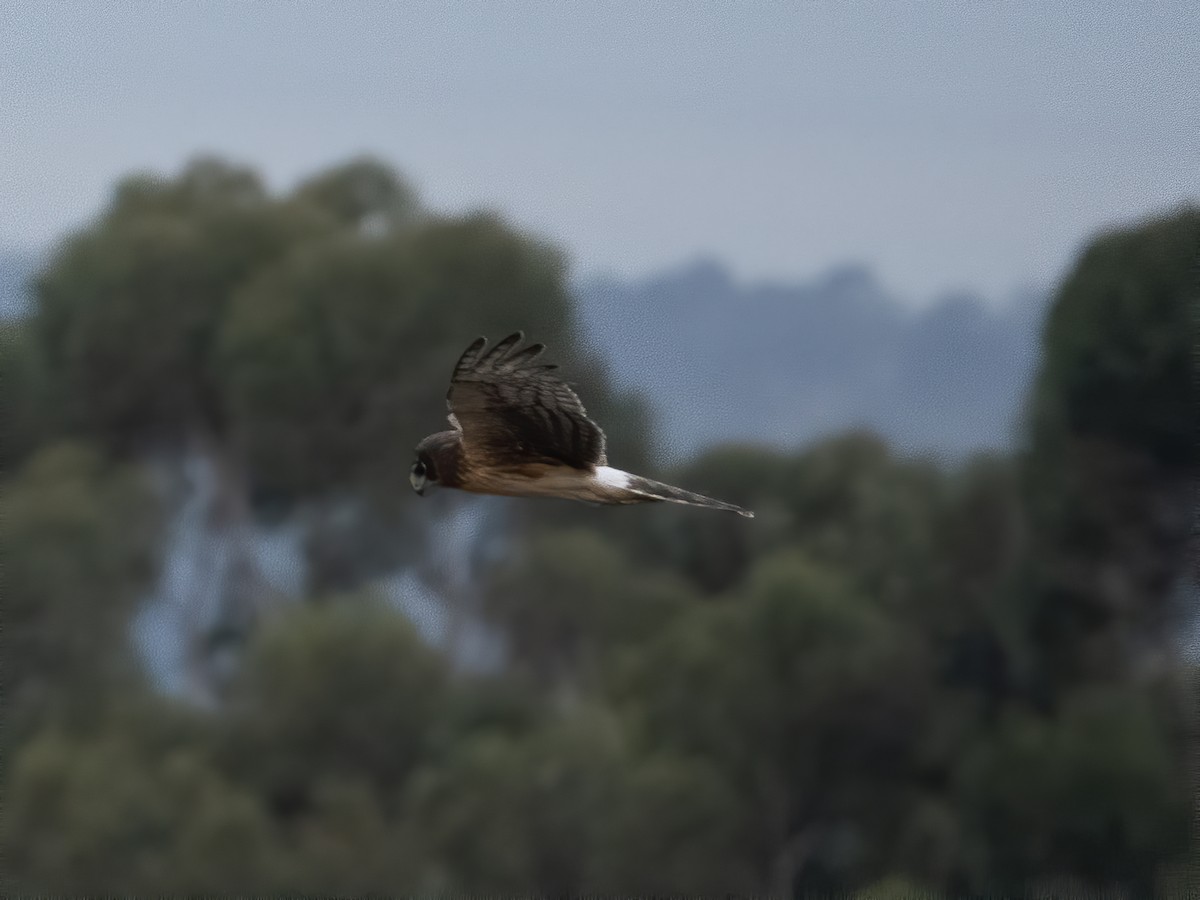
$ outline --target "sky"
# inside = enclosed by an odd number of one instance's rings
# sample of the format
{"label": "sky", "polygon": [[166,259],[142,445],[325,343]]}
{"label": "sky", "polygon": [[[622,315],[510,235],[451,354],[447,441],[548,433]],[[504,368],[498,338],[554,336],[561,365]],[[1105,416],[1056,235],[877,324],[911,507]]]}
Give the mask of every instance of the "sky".
{"label": "sky", "polygon": [[741,278],[796,281],[849,261],[865,263],[906,302],[920,306],[948,290],[975,290],[994,300],[1022,287],[1051,287],[1095,230],[1200,198],[1200,18],[1190,3],[655,3],[183,2],[76,4],[7,0],[0,16],[0,249],[39,249],[101,209],[116,178],[137,168],[173,172],[196,153],[215,152],[257,167],[280,190],[317,169],[366,152],[392,162],[414,182],[428,206],[447,213],[486,207],[567,249],[578,276],[600,272],[636,278],[707,255],[722,260]]}

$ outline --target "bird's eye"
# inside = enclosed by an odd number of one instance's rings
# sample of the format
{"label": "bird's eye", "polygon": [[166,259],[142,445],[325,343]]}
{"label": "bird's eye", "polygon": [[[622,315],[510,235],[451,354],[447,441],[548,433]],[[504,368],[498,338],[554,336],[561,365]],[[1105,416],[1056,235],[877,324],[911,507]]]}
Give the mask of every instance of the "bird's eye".
{"label": "bird's eye", "polygon": [[418,477],[426,475],[426,469],[424,463],[418,460],[414,465],[412,471]]}

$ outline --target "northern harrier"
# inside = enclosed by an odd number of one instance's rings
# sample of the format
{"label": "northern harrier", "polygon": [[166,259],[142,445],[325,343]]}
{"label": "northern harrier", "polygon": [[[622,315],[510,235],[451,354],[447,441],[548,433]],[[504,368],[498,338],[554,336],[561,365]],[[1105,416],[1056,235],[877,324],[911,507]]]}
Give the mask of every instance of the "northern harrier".
{"label": "northern harrier", "polygon": [[607,466],[605,434],[588,416],[573,389],[550,373],[558,367],[536,362],[545,348],[540,342],[518,350],[524,334],[518,332],[503,339],[485,354],[487,342],[482,336],[472,343],[455,366],[447,398],[453,429],[432,434],[419,443],[409,479],[418,496],[431,483],[476,493],[523,497],[556,497],[598,504],[629,504],[665,501],[724,510],[753,518],[752,511]]}

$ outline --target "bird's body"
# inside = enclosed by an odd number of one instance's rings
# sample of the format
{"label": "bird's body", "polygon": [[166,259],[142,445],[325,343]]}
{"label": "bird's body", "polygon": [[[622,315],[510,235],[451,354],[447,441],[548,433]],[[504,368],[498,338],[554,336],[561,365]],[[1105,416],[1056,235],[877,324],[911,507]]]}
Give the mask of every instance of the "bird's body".
{"label": "bird's body", "polygon": [[410,480],[419,495],[429,482],[474,493],[519,497],[554,497],[600,504],[632,504],[665,501],[732,511],[751,518],[753,513],[733,505],[607,466],[604,432],[589,417],[571,387],[549,373],[557,367],[535,363],[545,347],[538,343],[517,351],[523,335],[519,332],[507,337],[485,354],[486,340],[480,337],[465,352],[454,369],[447,398],[452,429],[429,435],[418,446]]}

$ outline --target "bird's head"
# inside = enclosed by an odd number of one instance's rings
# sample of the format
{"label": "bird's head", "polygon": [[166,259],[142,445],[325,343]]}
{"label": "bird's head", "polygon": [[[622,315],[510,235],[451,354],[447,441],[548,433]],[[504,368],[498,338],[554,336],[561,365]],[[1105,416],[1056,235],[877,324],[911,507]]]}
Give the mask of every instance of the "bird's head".
{"label": "bird's head", "polygon": [[425,454],[419,454],[417,459],[413,464],[410,470],[410,482],[415,493],[419,496],[423,496],[428,483],[436,483],[436,472],[432,464],[432,460]]}
{"label": "bird's head", "polygon": [[419,443],[415,449],[416,459],[410,470],[410,483],[417,494],[422,496],[428,484],[436,484],[447,487],[457,487],[460,482],[458,473],[461,467],[461,435],[456,431],[446,431],[430,435]]}

